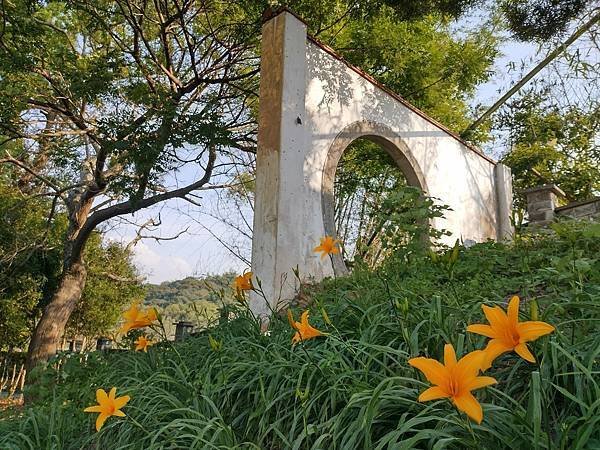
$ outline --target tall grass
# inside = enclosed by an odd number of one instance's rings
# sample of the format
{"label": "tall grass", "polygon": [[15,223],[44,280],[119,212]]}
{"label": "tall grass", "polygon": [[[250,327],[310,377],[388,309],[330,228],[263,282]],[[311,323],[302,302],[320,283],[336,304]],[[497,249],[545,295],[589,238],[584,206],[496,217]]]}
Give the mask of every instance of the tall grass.
{"label": "tall grass", "polygon": [[[0,448],[5,449],[243,449],[503,449],[600,449],[600,234],[593,225],[559,224],[555,232],[522,237],[510,246],[490,242],[462,250],[454,267],[422,255],[399,252],[375,273],[359,266],[350,277],[329,280],[311,288],[311,323],[329,335],[291,347],[292,330],[285,319],[274,317],[267,336],[241,307],[233,319],[210,330],[211,336],[223,343],[219,352],[212,351],[206,333],[175,345],[165,343],[150,349],[149,353],[91,354],[85,362],[70,357],[59,370],[50,368],[42,374],[35,392],[39,402],[0,422]],[[532,365],[512,354],[500,357],[488,373],[499,381],[496,386],[475,392],[484,407],[484,421],[479,425],[469,421],[447,401],[417,403],[418,394],[427,386],[419,372],[407,365],[407,359],[421,354],[440,359],[444,343],[453,343],[459,355],[484,346],[484,338],[465,332],[466,324],[483,322],[481,303],[503,305],[512,294],[522,295],[521,320],[528,320],[533,313],[556,327],[556,331],[531,345],[538,362]],[[110,418],[99,434],[93,430],[95,415],[83,413],[83,408],[94,403],[94,389],[115,387],[132,398],[124,409],[128,418]],[[332,325],[323,319],[322,310],[326,311]]]}

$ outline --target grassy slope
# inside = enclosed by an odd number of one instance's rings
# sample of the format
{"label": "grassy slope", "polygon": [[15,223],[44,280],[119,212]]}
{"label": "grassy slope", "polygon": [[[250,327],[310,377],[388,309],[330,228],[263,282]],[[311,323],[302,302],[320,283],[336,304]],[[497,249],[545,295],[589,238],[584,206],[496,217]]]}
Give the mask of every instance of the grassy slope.
{"label": "grassy slope", "polygon": [[[47,371],[38,394],[42,400],[17,417],[0,422],[0,448],[63,449],[241,448],[355,449],[402,448],[461,449],[600,448],[600,233],[597,226],[563,226],[558,234],[522,239],[510,247],[489,243],[462,250],[454,271],[425,257],[410,257],[400,254],[377,273],[358,269],[348,278],[326,281],[315,289],[311,320],[318,328],[332,333],[291,349],[292,332],[286,320],[273,320],[270,336],[261,334],[253,322],[242,316],[210,332],[224,344],[220,353],[212,352],[204,335],[178,345],[152,349],[148,354],[133,353],[91,356],[86,363],[66,361],[59,373]],[[534,343],[531,347],[539,362],[532,365],[512,355],[502,356],[488,373],[500,382],[475,394],[484,406],[484,420],[480,426],[468,421],[445,401],[416,403],[417,394],[426,387],[421,375],[407,365],[407,357],[423,354],[439,359],[445,342],[452,342],[460,354],[483,346],[484,339],[464,332],[467,323],[482,323],[481,303],[504,305],[507,298],[517,292],[523,297],[520,320],[529,320],[532,297],[537,301],[540,319],[557,326],[557,332]],[[100,434],[93,431],[95,415],[82,413],[82,408],[94,403],[94,389],[114,387],[133,398],[125,409],[128,419],[110,418]],[[335,328],[325,325],[318,305],[324,306]]]}

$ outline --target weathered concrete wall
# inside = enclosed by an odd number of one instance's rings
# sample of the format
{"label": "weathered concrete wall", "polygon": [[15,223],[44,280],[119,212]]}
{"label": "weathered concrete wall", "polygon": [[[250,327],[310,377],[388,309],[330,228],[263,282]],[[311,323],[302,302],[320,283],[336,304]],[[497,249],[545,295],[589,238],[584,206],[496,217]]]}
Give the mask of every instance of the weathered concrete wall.
{"label": "weathered concrete wall", "polygon": [[[322,236],[332,234],[331,211],[322,209],[328,207],[337,163],[344,149],[356,138],[366,136],[380,143],[398,163],[410,183],[420,187],[428,195],[451,207],[445,218],[436,220],[434,226],[452,231],[448,243],[460,238],[481,241],[506,237],[511,234],[510,219],[512,192],[509,169],[491,160],[363,73],[339,58],[334,52],[307,36],[305,25],[289,12],[283,12],[264,24],[262,49],[258,157],[252,269],[262,283],[265,295],[273,305],[294,295],[295,282],[291,269],[298,266],[302,278],[317,280],[334,273],[329,258],[322,259],[312,251]],[[265,314],[268,310],[265,300],[254,294],[250,302],[255,312]],[[337,273],[344,269],[340,258],[333,258]]]}
{"label": "weathered concrete wall", "polygon": [[[305,52],[306,30],[302,23],[289,14],[281,14],[264,24],[262,38],[260,100],[256,190],[253,231],[252,270],[263,286],[264,294],[274,307],[280,298],[289,298],[295,288],[293,277],[286,281],[293,265],[303,263],[297,257],[297,248],[300,236],[294,228],[301,224],[294,208],[294,196],[290,197],[290,188],[301,183],[302,171],[297,168],[307,145],[307,137],[303,128],[295,125],[297,116],[304,115],[304,81],[306,71]],[[259,314],[267,315],[269,310],[263,297],[253,293],[251,297],[252,308]]]}

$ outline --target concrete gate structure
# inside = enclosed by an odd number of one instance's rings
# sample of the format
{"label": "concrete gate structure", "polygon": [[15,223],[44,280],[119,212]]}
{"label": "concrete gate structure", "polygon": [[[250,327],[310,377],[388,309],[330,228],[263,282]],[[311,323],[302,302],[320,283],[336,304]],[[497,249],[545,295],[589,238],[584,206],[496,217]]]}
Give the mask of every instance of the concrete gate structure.
{"label": "concrete gate structure", "polygon": [[[252,257],[252,269],[273,309],[294,297],[299,282],[291,271],[298,266],[301,279],[317,281],[327,276],[344,273],[346,269],[341,256],[323,259],[312,251],[324,235],[336,235],[333,206],[333,185],[337,164],[345,148],[357,138],[367,138],[381,145],[395,160],[408,182],[451,208],[444,219],[435,219],[431,225],[450,231],[449,244],[458,238],[480,241],[508,238],[511,233],[512,184],[510,169],[494,161],[360,70],[346,62],[331,49],[308,35],[305,23],[285,8],[264,23],[262,33],[259,124]],[[249,303],[256,314],[267,315],[270,310],[263,297],[254,292]]]}

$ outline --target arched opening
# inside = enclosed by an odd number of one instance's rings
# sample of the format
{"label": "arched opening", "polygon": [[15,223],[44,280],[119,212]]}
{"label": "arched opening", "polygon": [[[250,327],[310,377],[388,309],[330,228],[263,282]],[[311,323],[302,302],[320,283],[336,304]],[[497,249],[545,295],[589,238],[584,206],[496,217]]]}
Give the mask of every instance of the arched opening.
{"label": "arched opening", "polygon": [[376,266],[386,254],[386,226],[391,214],[395,214],[399,219],[404,209],[409,208],[414,201],[414,190],[407,190],[408,183],[403,173],[391,157],[381,146],[367,138],[358,138],[347,147],[339,160],[334,181],[334,220],[337,237],[342,244],[342,256],[346,264],[359,258],[371,266]]}
{"label": "arched opening", "polygon": [[384,126],[377,124],[360,122],[350,126],[337,136],[329,151],[323,177],[323,216],[326,233],[336,236],[342,243],[342,254],[333,259],[334,271],[339,274],[346,272],[359,260],[373,267],[378,265],[396,248],[414,237],[413,231],[424,223],[422,210],[423,197],[426,187],[421,173],[409,150],[401,139]]}

